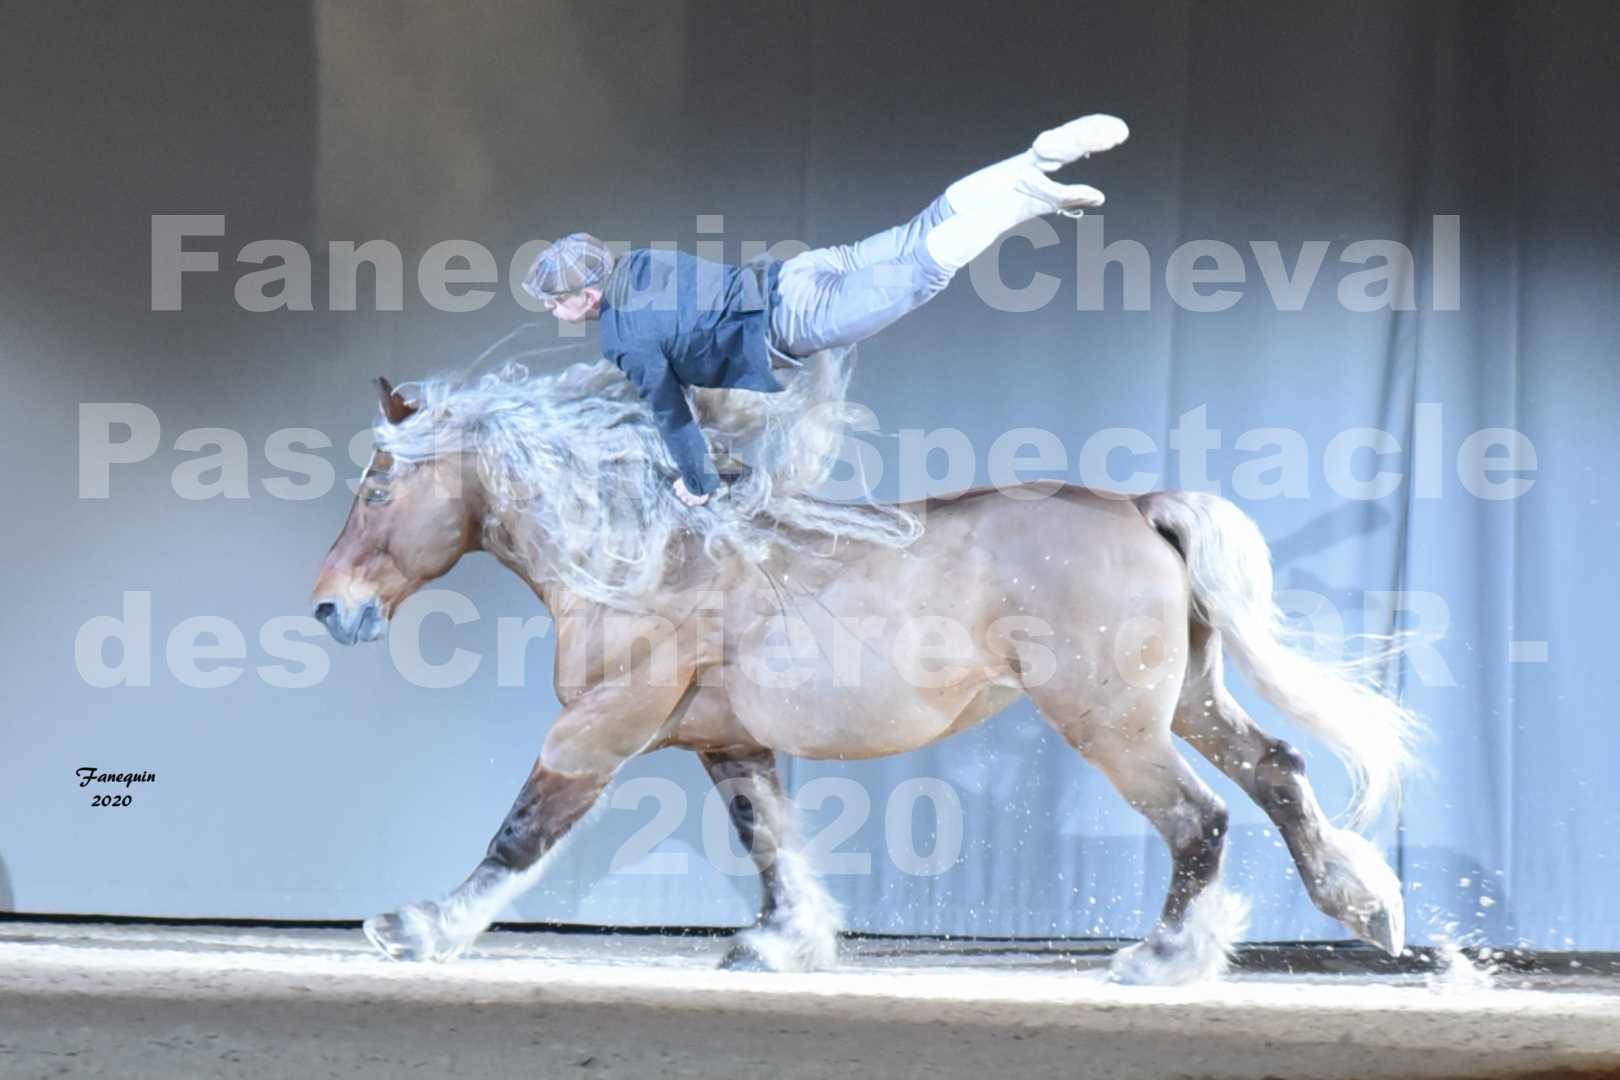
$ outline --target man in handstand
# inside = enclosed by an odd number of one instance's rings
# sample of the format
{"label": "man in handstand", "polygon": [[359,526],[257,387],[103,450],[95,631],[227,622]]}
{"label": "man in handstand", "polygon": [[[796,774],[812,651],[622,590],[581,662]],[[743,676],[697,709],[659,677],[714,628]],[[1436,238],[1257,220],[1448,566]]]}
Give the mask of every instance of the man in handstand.
{"label": "man in handstand", "polygon": [[647,402],[679,472],[673,492],[689,506],[703,505],[719,486],[704,437],[689,408],[684,387],[721,387],[773,392],[783,389],[771,369],[792,366],[821,349],[856,345],[927,301],[947,285],[953,275],[1013,226],[1053,211],[1075,217],[1104,203],[1103,193],[1085,184],[1059,184],[1046,175],[1066,164],[1120,144],[1129,136],[1126,125],[1115,117],[1094,113],[1041,133],[1027,151],[958,180],[908,223],[853,244],[811,250],[782,262],[765,256],[735,268],[674,251],[638,249],[617,258],[596,237],[580,232],[555,242],[538,256],[523,287],[562,321],[601,320],[601,352],[624,372]]}

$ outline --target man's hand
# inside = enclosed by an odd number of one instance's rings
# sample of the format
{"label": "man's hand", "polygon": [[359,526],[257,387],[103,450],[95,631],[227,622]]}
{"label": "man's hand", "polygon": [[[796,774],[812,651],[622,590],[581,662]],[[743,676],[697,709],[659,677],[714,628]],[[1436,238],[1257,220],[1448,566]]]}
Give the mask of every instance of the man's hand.
{"label": "man's hand", "polygon": [[697,495],[691,492],[684,483],[684,479],[678,477],[674,482],[673,488],[676,495],[686,506],[691,507],[703,506],[712,498],[710,494]]}

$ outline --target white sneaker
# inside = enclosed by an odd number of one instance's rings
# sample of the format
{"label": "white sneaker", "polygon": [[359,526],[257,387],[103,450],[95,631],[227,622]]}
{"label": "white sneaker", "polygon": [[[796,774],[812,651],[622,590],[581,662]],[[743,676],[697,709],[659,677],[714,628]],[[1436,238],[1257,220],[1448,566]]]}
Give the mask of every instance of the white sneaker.
{"label": "white sneaker", "polygon": [[1085,184],[1060,184],[1043,175],[1037,175],[1018,180],[1015,186],[1015,192],[1031,201],[1032,217],[1051,212],[1056,212],[1076,219],[1082,217],[1086,209],[1094,209],[1104,204],[1105,196],[1100,190]]}
{"label": "white sneaker", "polygon": [[1126,141],[1130,132],[1126,124],[1118,118],[1107,114],[1090,114],[1043,132],[1035,138],[1031,148],[1037,167],[1046,172],[1054,171],[1062,166],[1091,154],[1108,150]]}

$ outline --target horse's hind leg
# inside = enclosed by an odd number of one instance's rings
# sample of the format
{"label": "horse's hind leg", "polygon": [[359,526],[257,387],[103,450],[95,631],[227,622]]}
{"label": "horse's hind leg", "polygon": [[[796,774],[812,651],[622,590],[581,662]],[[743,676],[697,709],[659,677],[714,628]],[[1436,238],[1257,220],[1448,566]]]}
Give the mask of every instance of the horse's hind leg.
{"label": "horse's hind leg", "polygon": [[1397,956],[1401,950],[1404,930],[1401,885],[1375,847],[1360,835],[1333,826],[1325,816],[1305,775],[1303,758],[1290,745],[1261,731],[1223,685],[1220,638],[1206,627],[1194,626],[1188,679],[1175,715],[1174,730],[1241,787],[1264,810],[1282,834],[1313,904],[1363,939]]}
{"label": "horse's hind leg", "polygon": [[1105,720],[1087,710],[1052,701],[1050,693],[1033,692],[1047,718],[1094,765],[1106,775],[1127,802],[1149,819],[1165,840],[1172,854],[1172,880],[1159,920],[1144,941],[1119,952],[1110,966],[1115,980],[1134,983],[1180,983],[1215,976],[1225,970],[1230,945],[1241,932],[1247,905],[1219,887],[1219,876],[1228,815],[1220,799],[1198,777],[1173,745],[1169,722],[1175,688],[1167,683],[1151,690],[1133,692],[1134,700]]}
{"label": "horse's hind leg", "polygon": [[773,752],[761,749],[700,753],[700,759],[725,802],[740,839],[759,871],[762,887],[761,911],[755,927],[741,934],[720,964],[724,968],[799,971],[827,969],[835,965],[840,913],[803,856],[793,806],[782,790]]}

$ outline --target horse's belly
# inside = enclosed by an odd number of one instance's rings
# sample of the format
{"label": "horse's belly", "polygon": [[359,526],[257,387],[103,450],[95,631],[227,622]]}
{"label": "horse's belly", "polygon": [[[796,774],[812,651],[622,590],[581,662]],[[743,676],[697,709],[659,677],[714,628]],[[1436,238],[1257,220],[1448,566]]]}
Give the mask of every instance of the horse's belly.
{"label": "horse's belly", "polygon": [[980,698],[987,682],[983,671],[966,665],[934,674],[901,671],[891,666],[866,664],[858,668],[842,666],[835,656],[799,657],[789,665],[782,657],[744,648],[727,670],[726,686],[736,720],[760,743],[786,753],[813,758],[869,758],[904,752],[925,746],[962,725],[963,715]]}

